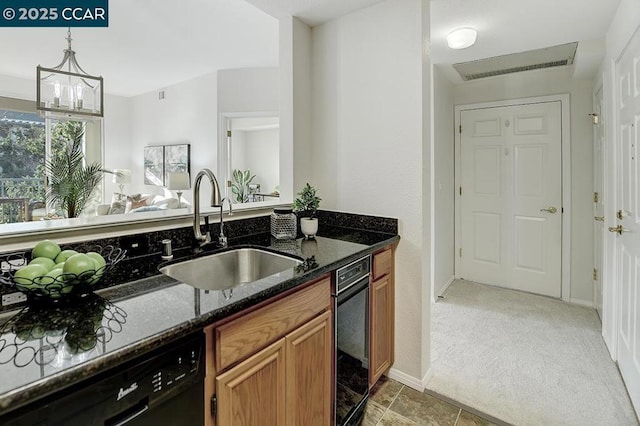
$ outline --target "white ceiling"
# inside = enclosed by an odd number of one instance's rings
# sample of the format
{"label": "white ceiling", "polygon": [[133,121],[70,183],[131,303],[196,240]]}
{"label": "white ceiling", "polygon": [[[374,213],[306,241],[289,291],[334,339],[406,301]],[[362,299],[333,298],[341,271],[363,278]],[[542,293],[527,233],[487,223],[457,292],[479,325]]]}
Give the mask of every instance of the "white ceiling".
{"label": "white ceiling", "polygon": [[[109,0],[109,28],[72,28],[73,45],[79,64],[87,73],[104,77],[105,92],[123,96],[131,96],[151,91],[221,69],[251,67],[278,66],[278,20],[249,4],[239,0],[182,0],[178,2],[150,0]],[[0,28],[0,74],[34,79],[36,65],[52,67],[61,62],[66,43],[66,28]]]}
{"label": "white ceiling", "polygon": [[[105,77],[105,92],[129,97],[151,91],[220,69],[273,66],[278,66],[278,17],[290,14],[313,26],[377,3],[382,0],[227,0],[183,0],[179,3],[153,0],[110,0],[109,28],[77,28],[72,30],[73,46],[80,64],[88,73]],[[590,78],[600,62],[604,46],[602,40],[620,0],[431,0],[431,53],[435,64],[448,64],[473,60],[577,41],[581,42],[576,59],[576,75]],[[60,62],[65,45],[65,28],[0,28],[0,43],[1,49],[0,74],[33,79],[36,65],[53,66]],[[477,44],[465,50],[455,51],[446,48],[446,35],[453,29],[462,26],[472,26],[479,31]]]}
{"label": "white ceiling", "polygon": [[382,2],[383,0],[246,0],[274,17],[293,16],[297,17],[310,26],[314,26],[363,8]]}
{"label": "white ceiling", "polygon": [[[576,57],[576,77],[591,78],[601,61],[604,48],[602,41],[620,1],[615,0],[431,0],[431,53],[433,62],[437,64],[448,64],[469,61],[547,47],[577,41],[579,45]],[[466,49],[455,51],[447,47],[446,37],[449,32],[457,27],[473,27],[479,32],[476,45]]]}
{"label": "white ceiling", "polygon": [[[603,38],[620,0],[431,0],[431,53],[433,62],[437,64],[451,64],[553,46],[577,41],[581,42],[576,56],[575,77],[591,78],[601,61],[604,50]],[[376,4],[381,0],[247,0],[273,16],[294,15],[313,26],[356,10]],[[455,51],[447,48],[446,35],[453,29],[467,26],[475,28],[479,31],[477,43],[468,49]]]}

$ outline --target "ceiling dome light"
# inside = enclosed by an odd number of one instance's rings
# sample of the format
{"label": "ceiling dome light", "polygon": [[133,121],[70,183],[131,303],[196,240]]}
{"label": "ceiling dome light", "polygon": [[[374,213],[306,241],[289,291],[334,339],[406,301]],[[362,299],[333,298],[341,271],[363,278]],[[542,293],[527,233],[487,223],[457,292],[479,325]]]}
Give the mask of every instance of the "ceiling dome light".
{"label": "ceiling dome light", "polygon": [[454,49],[462,49],[467,48],[473,45],[476,41],[477,35],[477,31],[471,28],[460,28],[452,31],[447,37],[447,41],[449,48]]}

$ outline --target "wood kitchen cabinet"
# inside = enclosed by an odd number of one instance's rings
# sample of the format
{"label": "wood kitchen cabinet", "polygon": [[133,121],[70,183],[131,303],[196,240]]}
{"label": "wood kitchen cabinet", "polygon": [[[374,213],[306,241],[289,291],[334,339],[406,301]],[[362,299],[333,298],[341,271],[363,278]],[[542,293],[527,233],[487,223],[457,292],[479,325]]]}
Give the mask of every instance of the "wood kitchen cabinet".
{"label": "wood kitchen cabinet", "polygon": [[373,254],[373,263],[370,287],[370,356],[369,385],[373,386],[381,376],[394,363],[394,334],[395,314],[394,263],[395,245]]}
{"label": "wood kitchen cabinet", "polygon": [[293,293],[253,310],[236,315],[231,319],[209,326],[205,331],[207,338],[207,364],[205,398],[207,410],[205,417],[207,425],[225,426],[254,425],[314,425],[323,426],[331,424],[332,390],[331,386],[332,360],[332,323],[330,281],[328,275]]}
{"label": "wood kitchen cabinet", "polygon": [[216,381],[217,395],[217,419],[219,425],[284,425],[286,404],[285,393],[285,340],[281,339],[235,367],[217,377]]}

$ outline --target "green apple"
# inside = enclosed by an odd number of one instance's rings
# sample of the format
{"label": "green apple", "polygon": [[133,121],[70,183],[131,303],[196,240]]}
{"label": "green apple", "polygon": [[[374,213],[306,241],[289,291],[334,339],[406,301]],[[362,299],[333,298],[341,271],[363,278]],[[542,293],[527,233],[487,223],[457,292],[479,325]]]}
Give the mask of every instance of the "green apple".
{"label": "green apple", "polygon": [[88,256],[94,261],[96,270],[101,272],[103,271],[106,264],[106,261],[103,256],[96,252],[87,252],[86,255]]}
{"label": "green apple", "polygon": [[103,274],[106,266],[106,261],[103,256],[96,252],[87,252],[86,255],[90,257],[94,261],[96,273],[89,281],[90,284],[93,284],[99,280]]}
{"label": "green apple", "polygon": [[64,263],[65,262],[56,262],[56,263],[53,269],[63,269]]}
{"label": "green apple", "polygon": [[22,285],[26,287],[39,287],[35,279],[47,274],[48,270],[42,265],[38,264],[32,264],[25,266],[15,272],[14,278],[14,282],[18,284]]}
{"label": "green apple", "polygon": [[44,240],[37,243],[32,250],[32,258],[45,257],[53,260],[61,252],[61,248],[56,242],[49,240]]}
{"label": "green apple", "polygon": [[79,253],[70,257],[65,261],[63,269],[63,273],[68,274],[73,274],[79,278],[85,277],[87,278],[95,273],[95,264],[91,257],[90,257],[85,254]]}
{"label": "green apple", "polygon": [[55,263],[53,260],[47,257],[37,257],[29,262],[30,266],[32,264],[40,264],[45,267],[48,271],[54,269]]}
{"label": "green apple", "polygon": [[49,287],[55,283],[61,289],[65,281],[65,277],[63,273],[63,268],[54,268],[39,278],[38,282],[41,286],[45,286]]}
{"label": "green apple", "polygon": [[57,264],[65,262],[68,258],[76,254],[78,254],[78,252],[74,250],[63,250],[56,256],[55,261],[56,265]]}
{"label": "green apple", "polygon": [[65,278],[62,268],[54,268],[45,275],[37,279],[38,284],[43,287],[42,291],[47,294],[54,298],[58,298],[62,292],[63,288],[65,285]]}

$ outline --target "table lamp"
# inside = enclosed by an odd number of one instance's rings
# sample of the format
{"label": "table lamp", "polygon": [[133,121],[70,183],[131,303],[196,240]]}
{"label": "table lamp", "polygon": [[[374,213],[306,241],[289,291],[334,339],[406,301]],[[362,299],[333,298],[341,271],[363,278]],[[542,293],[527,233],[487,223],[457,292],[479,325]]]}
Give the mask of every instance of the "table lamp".
{"label": "table lamp", "polygon": [[181,208],[181,202],[182,190],[189,189],[190,187],[190,178],[189,173],[181,172],[177,173],[168,173],[168,182],[167,189],[172,190],[176,190],[177,194],[179,203],[177,208]]}
{"label": "table lamp", "polygon": [[123,189],[125,184],[129,184],[131,181],[131,171],[126,169],[113,169],[113,183],[119,184],[119,193],[124,195]]}

